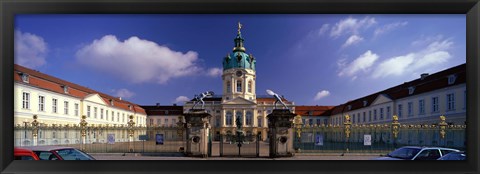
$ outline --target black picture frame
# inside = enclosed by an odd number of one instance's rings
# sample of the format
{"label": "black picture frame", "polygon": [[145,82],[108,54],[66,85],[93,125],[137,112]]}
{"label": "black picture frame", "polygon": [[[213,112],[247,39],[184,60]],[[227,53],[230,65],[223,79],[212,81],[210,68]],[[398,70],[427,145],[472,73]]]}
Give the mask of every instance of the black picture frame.
{"label": "black picture frame", "polygon": [[[480,27],[480,5],[478,0],[301,0],[297,1],[287,0],[249,0],[245,1],[235,0],[139,0],[103,0],[99,1],[89,0],[46,0],[42,1],[22,0],[1,0],[0,5],[1,47],[1,63],[0,74],[1,78],[0,101],[0,128],[2,129],[0,137],[0,172],[5,173],[243,173],[247,172],[264,173],[401,173],[479,173],[479,144],[480,134],[478,126],[480,126],[478,117],[480,105],[479,71]],[[203,160],[190,161],[186,160],[178,161],[32,161],[13,161],[13,70],[13,54],[14,19],[16,14],[50,14],[60,14],[208,14],[235,14],[239,13],[258,14],[274,14],[278,13],[293,14],[347,14],[466,14],[467,27],[467,61],[467,95],[467,161],[424,161],[420,162],[404,161],[332,161],[252,160],[244,160],[240,161],[228,160],[209,161]]]}

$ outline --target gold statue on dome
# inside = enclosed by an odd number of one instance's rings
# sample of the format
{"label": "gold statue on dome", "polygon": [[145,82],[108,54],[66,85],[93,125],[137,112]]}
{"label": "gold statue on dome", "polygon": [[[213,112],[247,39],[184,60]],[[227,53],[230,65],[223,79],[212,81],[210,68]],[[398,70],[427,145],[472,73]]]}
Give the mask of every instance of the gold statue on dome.
{"label": "gold statue on dome", "polygon": [[238,23],[238,33],[241,33],[241,31],[240,31],[242,27],[242,25],[239,21]]}

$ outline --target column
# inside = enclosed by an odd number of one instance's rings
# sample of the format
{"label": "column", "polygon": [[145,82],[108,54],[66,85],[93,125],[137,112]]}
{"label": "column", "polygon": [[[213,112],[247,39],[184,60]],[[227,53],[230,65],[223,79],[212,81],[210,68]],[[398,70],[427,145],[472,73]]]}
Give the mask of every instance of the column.
{"label": "column", "polygon": [[222,113],[221,117],[222,127],[225,127],[226,125],[226,110],[224,109],[222,109]]}
{"label": "column", "polygon": [[246,127],[246,112],[244,108],[242,111],[242,119],[243,127]]}
{"label": "column", "polygon": [[236,110],[234,109],[231,111],[233,112],[232,115],[232,127],[236,127],[236,121],[235,123],[236,117]]}

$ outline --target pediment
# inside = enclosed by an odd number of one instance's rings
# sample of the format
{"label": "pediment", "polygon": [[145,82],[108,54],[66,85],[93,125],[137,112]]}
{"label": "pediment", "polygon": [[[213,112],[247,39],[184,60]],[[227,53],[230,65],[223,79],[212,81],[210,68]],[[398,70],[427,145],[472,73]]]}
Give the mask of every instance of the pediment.
{"label": "pediment", "polygon": [[84,97],[86,98],[82,99],[85,101],[88,101],[100,104],[107,105],[103,99],[99,94],[95,93],[96,94],[90,94]]}
{"label": "pediment", "polygon": [[373,101],[372,105],[377,105],[385,103],[392,102],[392,101],[388,96],[384,94],[379,94],[381,95],[378,95],[376,99]]}
{"label": "pediment", "polygon": [[237,97],[233,99],[225,102],[221,104],[228,105],[256,105],[256,103],[252,101],[245,99],[241,97]]}

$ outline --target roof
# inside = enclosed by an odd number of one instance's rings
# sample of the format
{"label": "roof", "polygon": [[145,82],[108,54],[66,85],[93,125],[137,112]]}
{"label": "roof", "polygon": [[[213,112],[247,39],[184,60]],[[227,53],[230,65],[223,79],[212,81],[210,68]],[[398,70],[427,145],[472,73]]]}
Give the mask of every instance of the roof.
{"label": "roof", "polygon": [[154,105],[150,106],[142,106],[140,107],[144,108],[148,116],[153,115],[182,115],[183,113],[183,106],[167,106]]}
{"label": "roof", "polygon": [[[395,100],[436,90],[444,88],[449,86],[453,86],[461,84],[466,83],[466,64],[462,64],[430,75],[429,75],[424,78],[419,78],[387,89],[373,94],[350,101],[340,105],[336,106],[332,110],[331,114],[333,115],[341,113],[359,109],[370,106],[379,95],[383,95],[393,100]],[[448,77],[451,75],[456,75],[456,81],[452,84],[448,84]],[[409,94],[409,88],[414,86],[414,90],[412,94]],[[348,110],[348,106],[352,106],[350,110]],[[366,105],[364,105],[364,101],[366,101]]]}
{"label": "roof", "polygon": [[331,112],[331,108],[332,109],[335,107],[333,106],[295,106],[295,113],[299,115],[306,116],[329,116]]}
{"label": "roof", "polygon": [[[15,82],[39,88],[43,89],[64,95],[82,99],[91,94],[99,94],[105,102],[109,104],[113,100],[113,106],[109,106],[116,108],[126,110],[130,110],[128,106],[132,106],[132,111],[136,113],[145,114],[145,110],[138,105],[125,100],[102,93],[86,87],[81,86],[77,84],[54,77],[16,64],[14,66],[14,80]],[[29,83],[26,83],[21,80],[21,73],[25,73],[29,75]],[[68,86],[68,93],[64,93],[63,86]]]}

